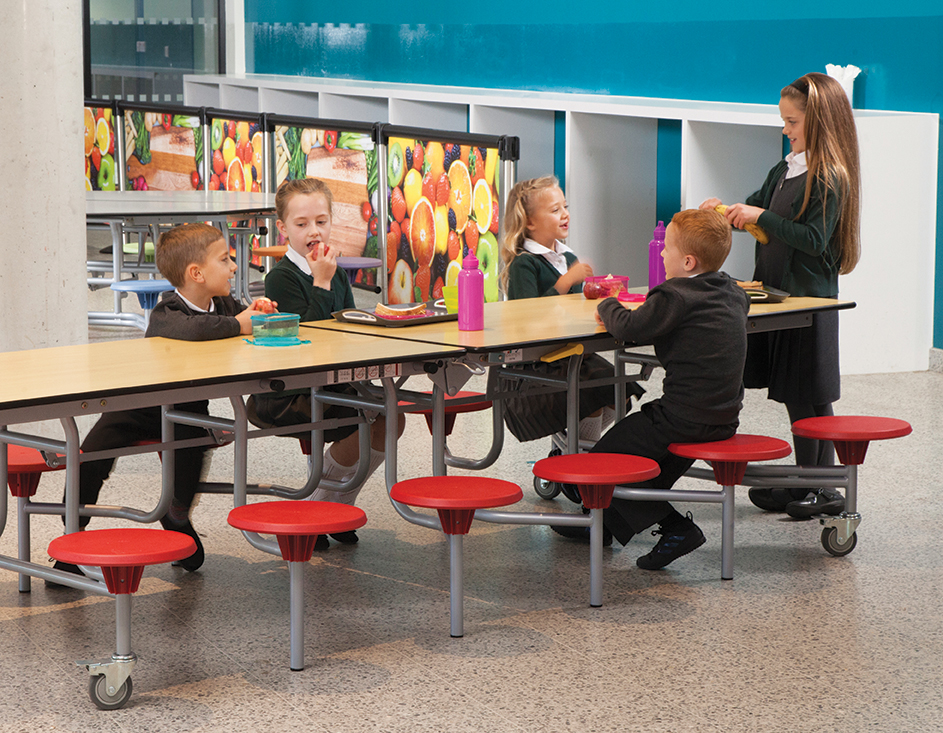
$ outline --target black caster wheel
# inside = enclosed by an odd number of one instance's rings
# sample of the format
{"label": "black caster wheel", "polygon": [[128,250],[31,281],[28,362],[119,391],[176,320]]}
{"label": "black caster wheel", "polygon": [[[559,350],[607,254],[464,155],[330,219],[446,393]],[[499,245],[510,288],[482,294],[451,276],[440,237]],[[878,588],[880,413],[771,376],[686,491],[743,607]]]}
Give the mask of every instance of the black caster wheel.
{"label": "black caster wheel", "polygon": [[540,498],[547,500],[552,500],[560,493],[561,489],[560,484],[543,479],[535,476],[533,482],[534,490]]}
{"label": "black caster wheel", "polygon": [[857,542],[857,537],[854,533],[843,543],[838,543],[838,533],[836,528],[832,527],[827,527],[822,532],[821,539],[824,549],[830,554],[837,557],[845,556],[853,551]]}
{"label": "black caster wheel", "polygon": [[90,677],[88,689],[91,700],[99,709],[106,710],[113,710],[118,709],[124,706],[132,694],[132,681],[130,677],[118,688],[114,695],[109,694],[107,687],[106,678],[103,674]]}

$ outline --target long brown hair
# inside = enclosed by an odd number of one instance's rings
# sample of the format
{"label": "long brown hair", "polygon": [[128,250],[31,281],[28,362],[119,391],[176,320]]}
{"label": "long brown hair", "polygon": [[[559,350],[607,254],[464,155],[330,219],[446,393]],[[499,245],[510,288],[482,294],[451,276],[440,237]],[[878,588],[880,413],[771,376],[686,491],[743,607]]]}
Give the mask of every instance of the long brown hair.
{"label": "long brown hair", "polygon": [[840,274],[849,274],[860,260],[860,173],[858,140],[853,114],[847,95],[838,81],[822,73],[813,72],[803,76],[781,90],[781,96],[792,101],[805,116],[804,127],[808,173],[800,215],[806,210],[814,186],[818,186],[823,193],[823,207],[829,193],[841,195],[841,207],[837,227],[839,246]]}
{"label": "long brown hair", "polygon": [[501,255],[504,265],[502,276],[502,285],[506,288],[510,264],[522,250],[526,235],[528,218],[538,195],[544,190],[559,187],[559,181],[554,175],[520,181],[512,188],[508,195],[504,224],[504,232],[501,245]]}

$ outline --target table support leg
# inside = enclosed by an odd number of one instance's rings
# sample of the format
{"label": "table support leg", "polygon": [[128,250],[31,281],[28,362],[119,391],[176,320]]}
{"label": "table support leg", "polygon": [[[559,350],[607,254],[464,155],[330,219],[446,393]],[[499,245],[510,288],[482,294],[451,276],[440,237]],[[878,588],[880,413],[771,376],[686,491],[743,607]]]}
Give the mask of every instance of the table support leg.
{"label": "table support leg", "polygon": [[451,621],[450,632],[451,637],[458,638],[463,636],[463,534],[450,534],[446,536],[449,542],[450,556],[450,617]]}
{"label": "table support leg", "polygon": [[304,562],[289,561],[290,601],[290,670],[295,671],[301,671],[304,667]]}
{"label": "table support leg", "polygon": [[[29,503],[29,497],[22,496],[17,498],[17,520],[18,542],[18,558],[24,562],[30,562],[30,517],[27,511],[27,506]],[[29,575],[21,573],[19,575],[18,588],[19,592],[28,593],[31,589],[31,579]]]}
{"label": "table support leg", "polygon": [[591,509],[590,542],[590,607],[602,607],[602,594],[603,532],[603,509]]}

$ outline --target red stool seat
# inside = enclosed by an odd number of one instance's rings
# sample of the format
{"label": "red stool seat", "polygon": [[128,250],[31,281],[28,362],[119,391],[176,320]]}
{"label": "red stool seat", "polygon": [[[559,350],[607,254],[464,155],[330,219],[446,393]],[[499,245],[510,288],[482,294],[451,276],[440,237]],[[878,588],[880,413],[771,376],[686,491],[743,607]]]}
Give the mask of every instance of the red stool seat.
{"label": "red stool seat", "polygon": [[56,560],[77,565],[101,567],[109,592],[116,594],[133,593],[137,590],[144,566],[171,562],[189,557],[197,549],[194,540],[183,533],[165,530],[138,528],[121,528],[83,531],[57,537],[49,545],[49,555]]}
{"label": "red stool seat", "polygon": [[683,457],[707,461],[711,463],[717,483],[726,486],[737,486],[743,479],[747,462],[772,460],[788,456],[792,451],[788,443],[782,440],[764,436],[745,434],[738,434],[725,440],[701,443],[677,443],[669,445],[669,449],[673,454]]}
{"label": "red stool seat", "polygon": [[517,485],[504,480],[475,476],[437,476],[411,479],[399,482],[393,486],[390,492],[391,498],[401,503],[420,507],[437,509],[443,531],[447,534],[467,534],[476,509],[493,508],[514,504],[523,498],[522,489]]}
{"label": "red stool seat", "polygon": [[235,528],[246,531],[276,535],[281,556],[288,562],[290,591],[290,670],[299,671],[304,668],[304,584],[303,573],[305,565],[311,558],[317,535],[339,533],[357,529],[366,523],[366,514],[357,507],[336,503],[316,501],[267,501],[235,507],[229,514],[227,522]]}
{"label": "red stool seat", "polygon": [[49,466],[44,460],[41,453],[36,449],[12,444],[8,444],[8,485],[13,497],[27,497],[35,495],[40,478],[40,474],[47,471],[62,470],[66,468],[64,460],[59,466]]}
{"label": "red stool seat", "polygon": [[[477,397],[484,397],[482,393],[467,391],[460,391],[453,396],[445,395],[445,436],[451,435],[457,414],[486,410],[492,407],[492,400],[480,400],[456,404],[456,401]],[[432,418],[432,409],[415,410],[415,414],[422,414],[426,421],[428,429],[431,435],[433,429]],[[414,404],[409,402],[399,402],[400,406],[408,406]]]}
{"label": "red stool seat", "polygon": [[913,431],[911,425],[905,421],[893,418],[862,416],[822,416],[799,420],[792,424],[793,435],[806,438],[832,441],[842,465],[860,465],[864,460],[868,445],[871,440],[881,440],[907,436]]}
{"label": "red stool seat", "polygon": [[366,524],[366,516],[362,509],[344,504],[314,501],[271,501],[244,505],[233,509],[228,516],[228,521],[231,526],[242,530],[276,535],[283,559],[294,562],[307,562],[312,556],[314,543],[318,535],[339,533],[358,529]]}
{"label": "red stool seat", "polygon": [[554,482],[576,484],[580,491],[584,506],[591,509],[604,508],[610,506],[614,485],[635,483],[653,478],[661,472],[656,461],[648,458],[625,454],[591,453],[581,453],[552,456],[538,461],[533,467],[533,473],[540,478]]}

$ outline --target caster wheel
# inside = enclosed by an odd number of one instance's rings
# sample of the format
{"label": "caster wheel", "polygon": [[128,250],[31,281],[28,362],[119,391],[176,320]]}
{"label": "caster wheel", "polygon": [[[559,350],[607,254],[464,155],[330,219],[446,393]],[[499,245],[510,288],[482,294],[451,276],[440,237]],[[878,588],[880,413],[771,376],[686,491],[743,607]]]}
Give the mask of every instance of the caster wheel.
{"label": "caster wheel", "polygon": [[108,693],[107,685],[105,675],[90,676],[88,689],[91,700],[99,709],[106,710],[113,710],[118,709],[124,706],[132,694],[132,681],[129,676],[113,695]]}
{"label": "caster wheel", "polygon": [[548,500],[552,500],[560,493],[561,489],[560,485],[554,482],[548,481],[535,476],[533,483],[535,491],[540,498]]}
{"label": "caster wheel", "polygon": [[825,550],[832,555],[838,557],[844,556],[852,552],[855,547],[857,542],[857,538],[856,534],[852,534],[844,543],[838,543],[838,531],[833,527],[828,527],[823,530],[821,537],[822,544]]}

